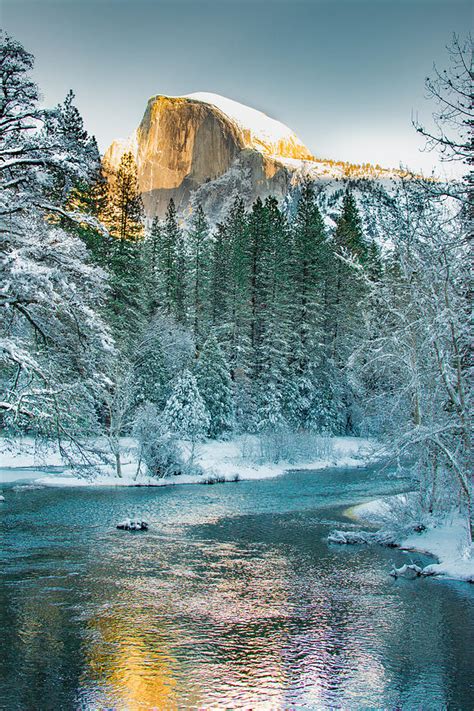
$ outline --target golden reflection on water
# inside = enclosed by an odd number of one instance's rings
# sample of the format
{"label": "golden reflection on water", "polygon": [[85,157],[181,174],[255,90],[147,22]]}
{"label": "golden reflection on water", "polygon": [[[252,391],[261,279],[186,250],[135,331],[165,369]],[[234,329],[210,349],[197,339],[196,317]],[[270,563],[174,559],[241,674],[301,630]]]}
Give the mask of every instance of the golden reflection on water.
{"label": "golden reflection on water", "polygon": [[[82,630],[79,691],[80,707],[89,711],[104,709],[119,711],[194,709],[285,709],[297,702],[308,708],[327,708],[339,700],[349,701],[364,689],[370,699],[386,684],[383,662],[370,642],[374,633],[357,627],[370,617],[391,643],[403,632],[403,616],[386,617],[372,596],[357,595],[356,574],[346,568],[346,581],[354,576],[351,596],[330,586],[332,568],[319,559],[317,569],[306,568],[304,557],[295,559],[288,549],[203,540],[162,542],[160,546],[150,537],[123,539],[119,548],[106,549],[102,556],[96,553],[91,564],[88,602],[78,607]],[[67,627],[67,609],[60,604],[63,589],[48,587],[51,604],[39,610],[37,597],[25,597],[17,633],[28,640],[27,653],[33,662],[41,653],[38,646],[46,642],[60,657],[64,631]]]}
{"label": "golden reflection on water", "polygon": [[92,642],[88,648],[86,657],[88,668],[86,675],[88,684],[91,680],[111,699],[114,708],[117,703],[123,708],[133,711],[146,708],[177,709],[176,680],[173,666],[177,662],[160,645],[159,635],[152,646],[146,635],[140,632],[138,625],[133,625],[133,619],[123,619],[120,615],[120,608],[116,608],[117,614],[91,619],[88,626],[94,633]]}
{"label": "golden reflection on water", "polygon": [[[352,635],[353,621],[360,613],[361,600],[354,596],[347,606],[329,599],[315,581],[309,588],[303,575],[302,589],[297,586],[300,572],[288,556],[275,550],[245,548],[232,543],[193,542],[191,548],[170,560],[169,550],[161,553],[166,563],[165,573],[146,575],[146,562],[139,577],[128,576],[118,583],[119,594],[103,606],[98,598],[89,619],[85,655],[88,664],[81,680],[89,708],[137,709],[254,709],[286,709],[289,689],[309,708],[326,708],[337,696],[349,699],[356,688],[377,689],[384,675],[383,665],[369,649],[361,649],[357,636]],[[144,549],[141,554],[145,562],[148,554]],[[91,706],[91,687],[95,697]]]}
{"label": "golden reflection on water", "polygon": [[[94,688],[94,704],[86,708],[141,709],[213,708],[239,708],[250,702],[253,709],[283,708],[286,687],[285,650],[289,635],[288,624],[287,561],[283,556],[265,555],[244,557],[235,545],[217,543],[211,551],[203,551],[207,568],[199,574],[189,570],[183,576],[182,563],[176,562],[173,569],[174,586],[165,586],[159,577],[150,576],[126,582],[126,589],[121,588],[121,597],[105,607],[93,605],[96,613],[88,619],[85,647],[86,668],[82,676],[82,688],[90,704],[90,688]],[[203,566],[199,556],[195,556],[196,563]]]}
{"label": "golden reflection on water", "polygon": [[[387,574],[394,552],[376,549],[332,550],[325,541],[327,526],[308,527],[312,519],[298,515],[242,517],[209,523],[207,519],[229,487],[207,493],[192,492],[182,517],[193,521],[189,529],[180,523],[179,509],[188,499],[174,497],[173,517],[150,510],[152,525],[147,535],[119,535],[113,526],[128,499],[118,494],[117,510],[110,511],[109,493],[100,506],[86,493],[64,498],[63,524],[57,524],[58,511],[47,507],[63,500],[49,492],[31,492],[32,503],[42,503],[43,529],[38,529],[38,511],[27,502],[5,530],[8,547],[5,604],[0,605],[0,656],[7,685],[0,693],[6,709],[75,709],[85,711],[244,709],[249,710],[399,708],[469,708],[472,686],[469,627],[472,622],[472,593],[463,587],[434,586],[433,580],[392,581]],[[206,525],[198,526],[199,512],[203,506]],[[83,524],[101,518],[103,528]]]}

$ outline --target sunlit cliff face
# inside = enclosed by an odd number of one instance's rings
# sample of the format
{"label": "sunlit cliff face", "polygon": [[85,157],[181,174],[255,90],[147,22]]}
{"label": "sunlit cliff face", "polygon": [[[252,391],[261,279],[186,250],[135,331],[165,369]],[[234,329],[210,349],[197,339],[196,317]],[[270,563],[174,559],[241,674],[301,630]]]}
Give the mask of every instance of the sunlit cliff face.
{"label": "sunlit cliff face", "polygon": [[310,152],[289,128],[260,112],[221,96],[203,93],[181,97],[155,96],[150,99],[139,127],[129,139],[114,141],[105,153],[104,162],[115,171],[123,154],[129,150],[135,155],[140,186],[147,214],[163,216],[171,196],[181,209],[186,206],[193,191],[227,173],[242,156],[246,167],[246,176],[251,182],[251,198],[264,197],[268,194],[284,195],[288,180],[288,169],[284,164],[284,159],[312,160]]}

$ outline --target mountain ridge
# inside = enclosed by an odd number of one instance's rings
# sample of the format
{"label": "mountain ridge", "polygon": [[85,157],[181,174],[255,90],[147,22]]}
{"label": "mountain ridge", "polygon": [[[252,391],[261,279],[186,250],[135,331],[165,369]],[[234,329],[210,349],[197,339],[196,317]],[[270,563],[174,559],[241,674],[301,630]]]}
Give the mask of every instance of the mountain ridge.
{"label": "mountain ridge", "polygon": [[147,217],[164,216],[169,200],[173,198],[180,213],[184,215],[191,210],[196,199],[203,203],[212,220],[219,219],[230,194],[242,194],[246,202],[273,195],[280,200],[285,198],[292,184],[304,178],[320,181],[360,178],[374,179],[400,177],[403,171],[389,170],[367,164],[359,166],[337,161],[316,158],[289,127],[262,112],[223,96],[208,92],[196,92],[181,96],[156,95],[149,98],[143,117],[139,125],[129,138],[114,140],[105,153],[104,164],[113,174],[125,152],[131,151],[137,163],[138,178]]}

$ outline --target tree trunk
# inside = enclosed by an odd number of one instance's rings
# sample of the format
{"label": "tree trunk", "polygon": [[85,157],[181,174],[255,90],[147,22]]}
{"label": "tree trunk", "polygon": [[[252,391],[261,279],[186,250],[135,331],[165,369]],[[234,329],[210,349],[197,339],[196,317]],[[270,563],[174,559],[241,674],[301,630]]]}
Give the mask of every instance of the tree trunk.
{"label": "tree trunk", "polygon": [[119,447],[118,447],[115,452],[116,469],[116,473],[119,478],[122,478],[122,469],[121,464],[120,451]]}

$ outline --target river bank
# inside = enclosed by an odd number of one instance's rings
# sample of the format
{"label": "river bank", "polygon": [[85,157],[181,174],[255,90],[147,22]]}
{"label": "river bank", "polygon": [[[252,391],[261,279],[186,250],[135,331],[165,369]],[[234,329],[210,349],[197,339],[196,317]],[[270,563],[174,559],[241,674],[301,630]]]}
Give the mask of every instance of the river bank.
{"label": "river bank", "polygon": [[[425,566],[422,570],[422,575],[430,575],[474,583],[474,544],[469,545],[465,520],[458,513],[454,512],[443,519],[433,520],[432,525],[426,525],[425,529],[408,535],[394,533],[394,541],[399,548],[404,551],[431,555],[438,559],[438,563]],[[403,494],[382,499],[378,499],[352,507],[346,512],[349,517],[361,523],[380,526],[389,531],[393,502],[397,502],[397,507],[409,504],[409,495]]]}
{"label": "river bank", "polygon": [[[330,468],[355,468],[367,466],[377,459],[374,442],[368,439],[351,437],[318,438],[312,457],[296,461],[285,459],[275,462],[264,461],[264,455],[261,451],[258,437],[247,435],[236,437],[228,441],[209,440],[196,446],[192,465],[199,474],[183,474],[162,478],[148,477],[143,466],[139,467],[136,442],[130,438],[122,438],[122,478],[117,477],[111,464],[98,465],[93,476],[82,476],[66,466],[56,445],[38,448],[33,440],[25,439],[12,442],[0,441],[0,458],[2,469],[0,473],[0,484],[25,479],[33,479],[36,485],[49,486],[120,486],[166,486],[184,484],[200,484],[242,480],[266,479],[280,476],[288,470],[318,470]],[[190,444],[182,441],[180,445],[185,460],[190,458]],[[45,475],[35,479],[33,472],[39,468],[51,470]]]}

